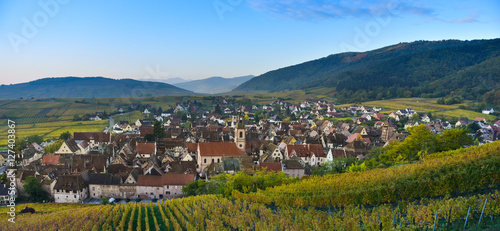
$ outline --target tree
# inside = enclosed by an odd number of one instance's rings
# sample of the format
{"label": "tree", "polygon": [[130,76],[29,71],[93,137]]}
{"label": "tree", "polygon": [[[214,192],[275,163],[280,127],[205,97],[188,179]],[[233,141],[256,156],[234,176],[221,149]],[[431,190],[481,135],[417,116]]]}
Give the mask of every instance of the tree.
{"label": "tree", "polygon": [[469,132],[465,129],[449,129],[451,130],[446,130],[441,134],[443,135],[438,136],[437,140],[439,144],[439,151],[443,151],[454,150],[462,147],[466,145],[470,145],[473,144],[473,138],[467,134]]}
{"label": "tree", "polygon": [[82,119],[79,115],[75,114],[73,117],[73,121],[81,121]]}
{"label": "tree", "polygon": [[155,139],[159,139],[164,138],[166,137],[165,130],[164,126],[163,125],[160,121],[155,121],[153,129],[153,135]]}
{"label": "tree", "polygon": [[34,176],[30,176],[26,178],[25,183],[23,187],[24,192],[28,194],[30,197],[30,201],[33,202],[41,202],[45,200],[46,198],[46,193],[42,188],[40,183],[37,178],[33,177]]}
{"label": "tree", "polygon": [[221,108],[219,104],[216,104],[214,112],[218,114],[222,114],[222,112]]}
{"label": "tree", "polygon": [[67,131],[63,133],[59,136],[60,141],[61,140],[67,140],[71,137],[71,133],[69,131]]}

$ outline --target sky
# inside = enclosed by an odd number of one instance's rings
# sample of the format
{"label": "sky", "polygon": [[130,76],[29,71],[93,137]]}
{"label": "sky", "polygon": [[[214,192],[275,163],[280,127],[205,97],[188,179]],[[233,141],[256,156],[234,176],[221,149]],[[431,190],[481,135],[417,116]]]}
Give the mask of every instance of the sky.
{"label": "sky", "polygon": [[165,79],[179,77],[186,79],[200,79],[213,76],[232,77],[248,75],[259,75],[272,70],[347,51],[367,51],[394,44],[419,40],[459,39],[463,40],[500,38],[500,0],[465,0],[461,1],[357,0],[186,0],[152,1],[43,0],[35,1],[14,1],[0,0],[0,84],[14,84],[47,77],[76,76],[80,77],[101,76],[118,79],[124,78],[143,79]]}

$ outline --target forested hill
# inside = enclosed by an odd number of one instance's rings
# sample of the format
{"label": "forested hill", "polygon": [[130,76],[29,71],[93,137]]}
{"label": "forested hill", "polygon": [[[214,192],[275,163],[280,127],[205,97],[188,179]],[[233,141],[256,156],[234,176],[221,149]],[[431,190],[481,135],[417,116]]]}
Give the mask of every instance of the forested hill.
{"label": "forested hill", "polygon": [[318,88],[331,88],[336,90],[337,98],[341,101],[361,101],[386,98],[405,97],[431,97],[460,96],[466,99],[484,100],[487,98],[495,100],[496,104],[500,104],[500,74],[499,70],[500,38],[491,40],[482,40],[462,41],[456,40],[434,41],[420,41],[409,43],[402,43],[367,52],[350,52],[337,54],[300,64],[271,71],[256,77],[242,84],[234,90],[235,93],[256,92],[272,92],[299,89],[306,90]]}
{"label": "forested hill", "polygon": [[182,89],[169,84],[156,82],[140,81],[129,79],[122,79],[118,80],[100,77],[87,77],[83,78],[77,77],[63,77],[61,78],[46,78],[33,81],[26,83],[7,85],[0,85],[0,99],[32,98],[89,98],[132,97],[155,96],[188,95],[194,95],[194,92]]}

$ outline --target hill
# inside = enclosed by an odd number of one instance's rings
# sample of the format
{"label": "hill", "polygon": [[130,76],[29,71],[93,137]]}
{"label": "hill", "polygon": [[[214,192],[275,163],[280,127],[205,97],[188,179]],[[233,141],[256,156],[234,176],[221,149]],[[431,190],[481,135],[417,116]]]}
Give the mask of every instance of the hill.
{"label": "hill", "polygon": [[0,85],[0,99],[32,98],[106,98],[158,96],[189,95],[195,94],[194,92],[186,90],[164,83],[141,81],[129,79],[121,79],[119,80],[101,77],[63,77],[59,78],[46,78],[33,81],[26,83],[6,85]]}
{"label": "hill", "polygon": [[433,198],[445,196],[454,196],[462,194],[477,192],[479,190],[499,188],[500,184],[500,158],[498,154],[500,149],[500,142],[495,142],[486,145],[431,154],[422,161],[395,167],[357,172],[312,177],[295,183],[280,186],[250,194],[234,193],[236,197],[258,203],[273,204],[280,206],[305,207],[312,206],[319,207],[357,205],[374,205],[385,203],[397,202],[403,200],[411,201],[423,198]]}
{"label": "hill", "polygon": [[187,82],[179,83],[173,85],[183,89],[185,89],[198,93],[213,94],[217,94],[229,92],[241,84],[251,79],[256,76],[250,75],[246,76],[231,78],[215,77],[211,77],[206,79],[196,80]]}
{"label": "hill", "polygon": [[[431,97],[460,96],[466,99],[477,100],[484,100],[485,95],[496,100],[495,94],[500,88],[500,75],[497,70],[500,63],[500,38],[491,40],[483,40],[461,41],[457,40],[435,41],[420,41],[409,43],[402,43],[366,52],[346,52],[291,66],[271,71],[256,77],[238,86],[232,93],[276,92],[300,89],[307,90],[322,88],[336,89],[332,92],[340,102],[347,101],[361,101],[402,97]],[[457,83],[450,86],[445,83]]]}

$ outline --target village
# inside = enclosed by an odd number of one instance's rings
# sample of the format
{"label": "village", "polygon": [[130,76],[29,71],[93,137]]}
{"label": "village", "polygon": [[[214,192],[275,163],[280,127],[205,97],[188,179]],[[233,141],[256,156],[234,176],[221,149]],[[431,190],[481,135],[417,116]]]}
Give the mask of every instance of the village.
{"label": "village", "polygon": [[[265,105],[242,105],[217,96],[217,104],[206,107],[197,102],[179,103],[169,110],[163,111],[150,105],[135,106],[131,108],[142,112],[146,119],[139,119],[134,122],[118,121],[102,132],[72,132],[53,153],[45,151],[55,141],[29,144],[18,155],[19,162],[15,182],[19,195],[24,195],[23,186],[28,177],[33,176],[40,182],[50,199],[56,203],[80,203],[103,198],[113,198],[130,201],[171,199],[183,196],[182,188],[195,180],[207,180],[219,174],[243,171],[250,173],[256,170],[265,169],[269,171],[282,172],[292,177],[301,178],[312,174],[314,169],[338,158],[354,158],[362,161],[373,147],[383,147],[394,141],[403,141],[408,135],[407,128],[426,123],[426,128],[438,134],[447,129],[465,127],[474,128],[470,135],[482,143],[492,142],[498,139],[500,120],[493,123],[483,118],[472,120],[459,120],[454,123],[433,118],[409,108],[398,110],[387,114],[381,113],[382,107],[352,106],[335,108],[335,104],[324,101],[304,101],[299,104],[293,104],[277,100]],[[0,201],[8,197],[7,192],[8,185],[2,184],[0,188]],[[6,157],[3,153],[0,157],[0,166],[6,162]],[[97,113],[88,117],[94,120],[101,119]],[[488,109],[486,114],[493,113],[493,109]]]}

